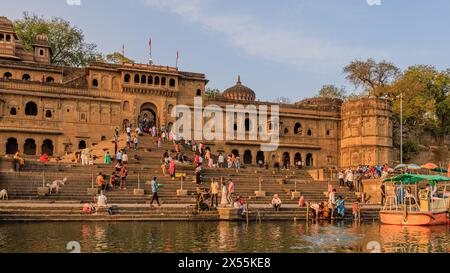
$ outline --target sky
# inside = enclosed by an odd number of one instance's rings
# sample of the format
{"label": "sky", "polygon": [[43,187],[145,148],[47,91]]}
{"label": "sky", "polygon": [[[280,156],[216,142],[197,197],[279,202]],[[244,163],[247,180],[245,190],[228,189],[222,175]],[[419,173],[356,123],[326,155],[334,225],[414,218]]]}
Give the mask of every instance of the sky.
{"label": "sky", "polygon": [[152,56],[155,64],[176,66],[176,51],[180,53],[179,70],[205,73],[209,82],[207,87],[223,90],[235,84],[238,74],[242,83],[255,91],[257,99],[271,101],[278,97],[286,97],[292,102],[316,95],[323,85],[332,84],[345,87],[350,94],[355,89],[345,78],[342,69],[353,60],[372,58],[377,61],[388,60],[403,69],[416,64],[430,64],[441,70],[450,68],[450,36],[447,31],[450,26],[450,1],[446,0],[126,0],[0,0],[0,14],[14,20],[21,18],[25,10],[47,18],[62,17],[84,31],[86,41],[98,44],[98,50],[104,54],[119,51],[125,46],[125,55],[140,63],[147,63],[149,58],[148,39],[152,38]]}

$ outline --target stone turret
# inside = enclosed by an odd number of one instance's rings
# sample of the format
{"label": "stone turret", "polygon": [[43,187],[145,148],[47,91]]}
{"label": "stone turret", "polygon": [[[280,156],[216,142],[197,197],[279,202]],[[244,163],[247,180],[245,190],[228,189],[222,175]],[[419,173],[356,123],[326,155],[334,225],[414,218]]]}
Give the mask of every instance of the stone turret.
{"label": "stone turret", "polygon": [[49,46],[48,37],[45,35],[41,34],[36,36],[36,41],[33,45],[34,56],[34,60],[37,62],[46,63],[50,63],[51,57],[51,47]]}
{"label": "stone turret", "polygon": [[17,36],[15,32],[13,24],[10,20],[3,16],[0,16],[0,57],[4,58],[15,59],[19,59],[16,55],[16,40],[18,40]]}
{"label": "stone turret", "polygon": [[392,125],[392,105],[388,100],[377,98],[360,98],[362,99],[353,100],[343,103],[341,110],[342,123],[341,124],[341,148],[340,157],[341,167],[352,167],[360,165],[389,164],[393,163],[393,148]]}

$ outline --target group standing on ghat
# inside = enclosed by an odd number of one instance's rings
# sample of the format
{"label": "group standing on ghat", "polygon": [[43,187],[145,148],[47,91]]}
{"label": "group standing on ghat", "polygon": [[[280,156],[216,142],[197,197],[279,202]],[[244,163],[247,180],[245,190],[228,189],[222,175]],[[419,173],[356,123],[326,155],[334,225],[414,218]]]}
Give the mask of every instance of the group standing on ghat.
{"label": "group standing on ghat", "polygon": [[[215,178],[210,178],[209,185],[205,185],[204,176],[205,168],[226,168],[239,170],[242,166],[240,155],[232,153],[230,154],[220,153],[213,155],[210,149],[205,147],[203,143],[179,138],[171,131],[165,128],[159,129],[154,125],[144,120],[133,130],[131,124],[125,125],[122,132],[125,133],[126,147],[119,148],[120,129],[116,128],[114,134],[114,155],[107,149],[104,155],[104,164],[109,165],[115,163],[113,171],[109,174],[100,171],[95,180],[99,194],[94,201],[99,205],[104,206],[107,201],[106,192],[113,190],[126,190],[128,172],[127,165],[129,161],[127,151],[133,150],[138,151],[140,139],[146,135],[151,136],[156,145],[157,150],[161,150],[165,142],[173,144],[173,149],[163,151],[161,158],[161,176],[169,176],[173,180],[186,174],[177,175],[177,164],[190,164],[194,166],[195,183],[199,186],[197,196],[197,207],[199,211],[206,210],[216,207],[233,207],[238,209],[243,215],[247,209],[245,198],[235,193],[235,183],[232,178],[219,177]],[[299,198],[298,207],[304,207],[309,206],[313,216],[314,221],[322,219],[337,219],[345,217],[345,197],[329,184],[327,192],[327,199],[320,203],[307,201],[302,194]],[[360,192],[362,188],[362,179],[379,178],[388,177],[389,169],[387,165],[366,166],[353,169],[338,170],[337,175],[339,182],[339,188],[348,187],[349,192]],[[75,161],[85,165],[94,165],[96,157],[88,148],[75,152]],[[157,183],[156,175],[150,182],[152,197],[149,205],[153,207],[154,202],[161,206],[158,194],[159,188],[165,185]],[[360,219],[361,206],[366,202],[363,195],[352,204],[353,219]],[[287,170],[291,168],[289,158],[283,157],[280,162],[274,162],[273,167],[275,171]],[[269,205],[277,212],[281,209],[283,203],[278,193],[274,195]],[[14,157],[15,170],[19,170],[24,164],[24,160],[18,150]],[[256,165],[260,168],[269,169],[269,163],[258,160]],[[293,164],[296,169],[301,169],[304,164],[300,159]],[[48,156],[43,154],[39,161],[48,163]],[[193,159],[185,151],[190,149],[193,153]],[[139,159],[136,153],[134,159]],[[383,188],[381,190],[383,199]]]}

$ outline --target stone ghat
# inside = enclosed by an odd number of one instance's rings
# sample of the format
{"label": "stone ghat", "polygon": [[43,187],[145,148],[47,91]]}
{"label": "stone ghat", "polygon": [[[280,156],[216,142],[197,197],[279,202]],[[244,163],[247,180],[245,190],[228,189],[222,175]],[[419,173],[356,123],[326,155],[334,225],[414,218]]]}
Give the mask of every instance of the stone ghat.
{"label": "stone ghat", "polygon": [[[246,215],[232,218],[228,217],[224,218],[218,210],[214,209],[197,213],[193,205],[173,204],[164,204],[160,207],[156,207],[150,208],[149,204],[111,204],[114,215],[109,215],[106,210],[102,210],[94,214],[90,214],[82,212],[82,204],[69,202],[58,202],[50,203],[47,201],[35,202],[19,201],[4,201],[0,203],[0,221],[5,222],[49,222],[78,221],[247,221]],[[306,208],[301,208],[291,205],[284,205],[279,212],[275,211],[267,205],[250,204],[249,208],[248,221],[274,221],[278,220],[291,221],[305,221],[307,212]],[[361,213],[362,221],[374,221],[379,219],[380,206],[364,206]],[[352,220],[351,208],[347,206],[345,220]]]}

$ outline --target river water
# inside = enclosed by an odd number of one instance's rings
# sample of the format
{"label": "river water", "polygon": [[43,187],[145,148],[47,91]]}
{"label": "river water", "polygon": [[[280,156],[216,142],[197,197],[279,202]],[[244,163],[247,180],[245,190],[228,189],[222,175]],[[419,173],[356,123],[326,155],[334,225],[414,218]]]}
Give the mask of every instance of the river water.
{"label": "river water", "polygon": [[140,253],[161,252],[293,252],[303,253],[342,252],[450,252],[450,236],[449,227],[445,226],[429,227],[406,227],[381,225],[377,222],[363,223],[344,222],[307,225],[303,222],[265,222],[261,223],[211,222],[112,222],[76,223],[0,223],[0,252],[24,252],[29,253],[40,252],[69,252],[73,251],[88,252],[136,252]]}

